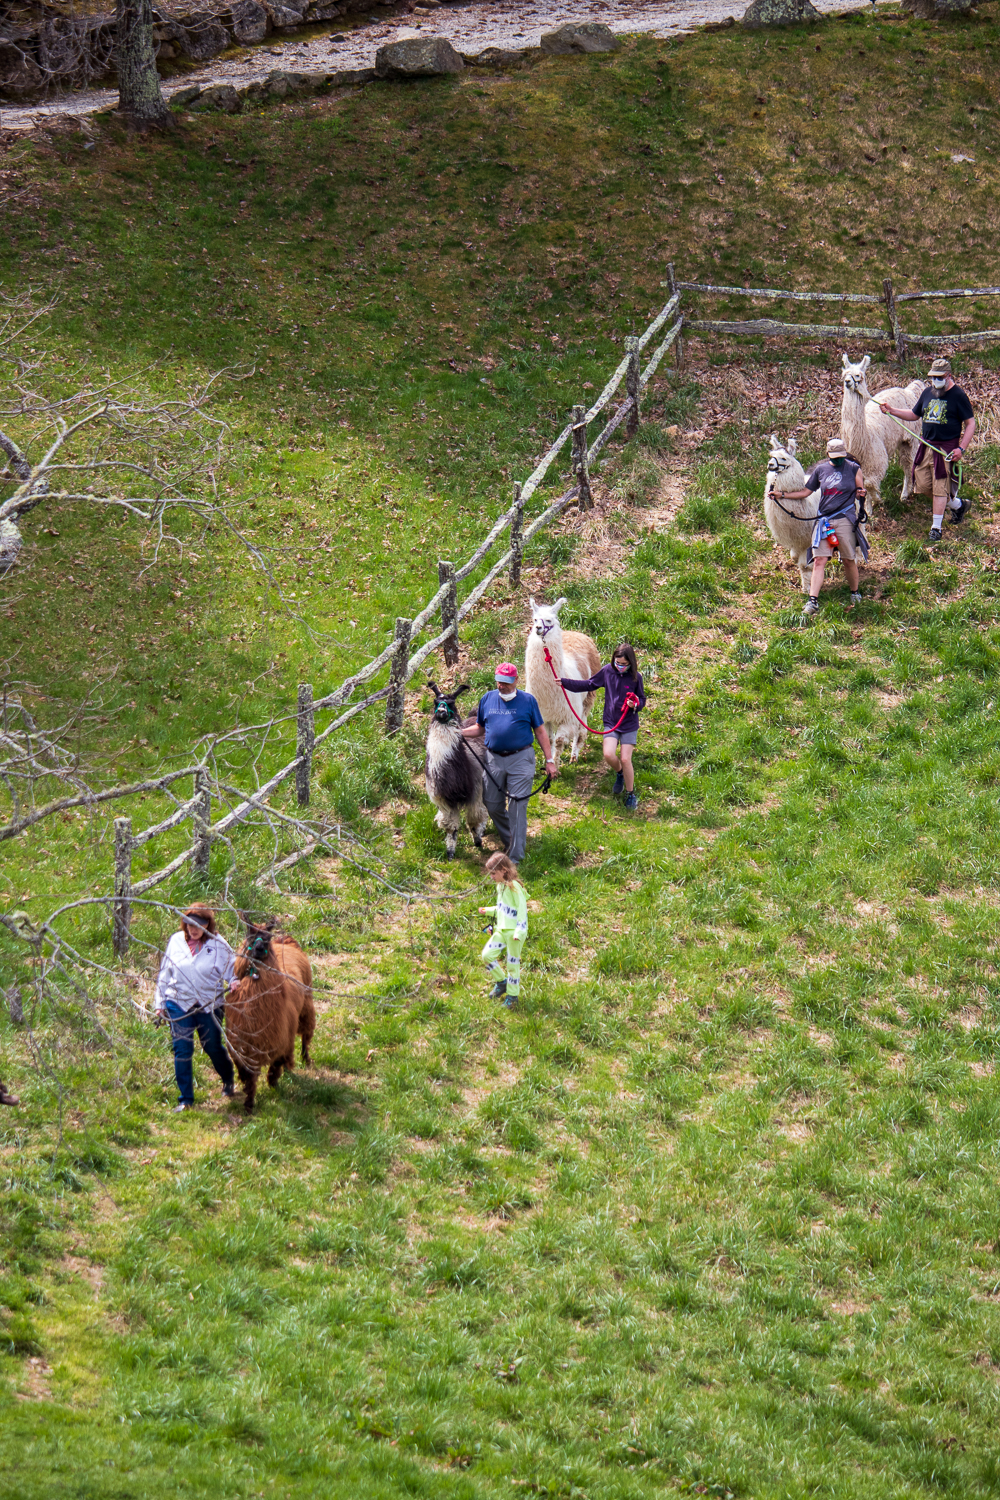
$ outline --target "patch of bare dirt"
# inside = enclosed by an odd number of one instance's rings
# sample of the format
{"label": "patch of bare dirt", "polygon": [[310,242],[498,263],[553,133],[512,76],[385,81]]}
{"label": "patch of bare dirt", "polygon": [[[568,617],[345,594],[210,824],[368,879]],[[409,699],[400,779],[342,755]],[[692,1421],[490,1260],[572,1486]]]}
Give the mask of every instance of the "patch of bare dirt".
{"label": "patch of bare dirt", "polygon": [[867,1305],[850,1296],[829,1302],[830,1311],[840,1316],[853,1316],[868,1311]]}
{"label": "patch of bare dirt", "polygon": [[50,1380],[52,1369],[41,1356],[32,1356],[26,1360],[22,1369],[19,1388],[16,1392],[16,1398],[20,1401],[43,1401],[52,1399]]}
{"label": "patch of bare dirt", "polygon": [[104,1268],[95,1264],[79,1256],[71,1254],[65,1254],[58,1263],[59,1269],[66,1274],[82,1278],[91,1288],[95,1297],[99,1296],[106,1274]]}

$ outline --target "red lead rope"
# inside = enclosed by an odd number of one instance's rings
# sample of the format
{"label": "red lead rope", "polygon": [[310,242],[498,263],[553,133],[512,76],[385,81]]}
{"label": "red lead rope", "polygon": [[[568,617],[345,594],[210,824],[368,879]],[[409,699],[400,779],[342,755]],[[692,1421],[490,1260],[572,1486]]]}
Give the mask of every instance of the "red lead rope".
{"label": "red lead rope", "polygon": [[617,730],[628,713],[639,706],[639,700],[637,695],[631,692],[626,695],[625,706],[617,723],[609,730],[594,730],[576,712],[573,708],[566,690],[562,685],[553,665],[552,658],[548,648],[543,641],[543,652],[553,676],[559,685],[574,718],[591,734],[602,736],[606,733],[612,733]]}

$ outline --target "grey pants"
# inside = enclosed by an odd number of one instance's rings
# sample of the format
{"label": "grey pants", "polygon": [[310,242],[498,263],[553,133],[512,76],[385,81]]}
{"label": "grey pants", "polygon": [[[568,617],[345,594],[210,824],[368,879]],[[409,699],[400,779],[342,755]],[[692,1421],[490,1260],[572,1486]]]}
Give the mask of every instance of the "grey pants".
{"label": "grey pants", "polygon": [[[487,750],[486,763],[489,774],[484,777],[484,800],[494,825],[512,861],[517,864],[523,859],[527,840],[527,827],[528,795],[531,791],[535,770],[535,751],[533,744],[507,757],[500,757]],[[521,799],[510,803],[510,818],[508,814],[508,798]]]}

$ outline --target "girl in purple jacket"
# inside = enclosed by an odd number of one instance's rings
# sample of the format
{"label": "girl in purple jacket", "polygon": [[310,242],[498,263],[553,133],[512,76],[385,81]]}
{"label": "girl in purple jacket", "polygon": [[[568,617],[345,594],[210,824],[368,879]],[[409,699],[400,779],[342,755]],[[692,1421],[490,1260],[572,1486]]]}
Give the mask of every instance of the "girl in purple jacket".
{"label": "girl in purple jacket", "polygon": [[638,712],[646,705],[646,697],[633,646],[623,641],[614,650],[611,662],[589,679],[560,678],[561,686],[573,691],[586,692],[604,689],[603,728],[603,750],[605,762],[617,773],[612,795],[625,794],[625,805],[629,810],[637,808],[638,800],[634,790],[633,749],[637,742],[638,730]]}

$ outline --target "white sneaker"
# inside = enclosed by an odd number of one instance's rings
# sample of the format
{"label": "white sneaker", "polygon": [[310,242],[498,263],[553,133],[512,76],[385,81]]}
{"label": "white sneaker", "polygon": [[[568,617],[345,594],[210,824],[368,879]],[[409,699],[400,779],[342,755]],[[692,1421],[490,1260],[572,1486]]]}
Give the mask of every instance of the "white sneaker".
{"label": "white sneaker", "polygon": [[173,1110],[174,1113],[180,1113],[194,1108],[194,1104],[179,1103]]}
{"label": "white sneaker", "polygon": [[807,601],[803,609],[803,615],[810,617],[815,616],[819,611],[819,603],[817,599],[811,596]]}

